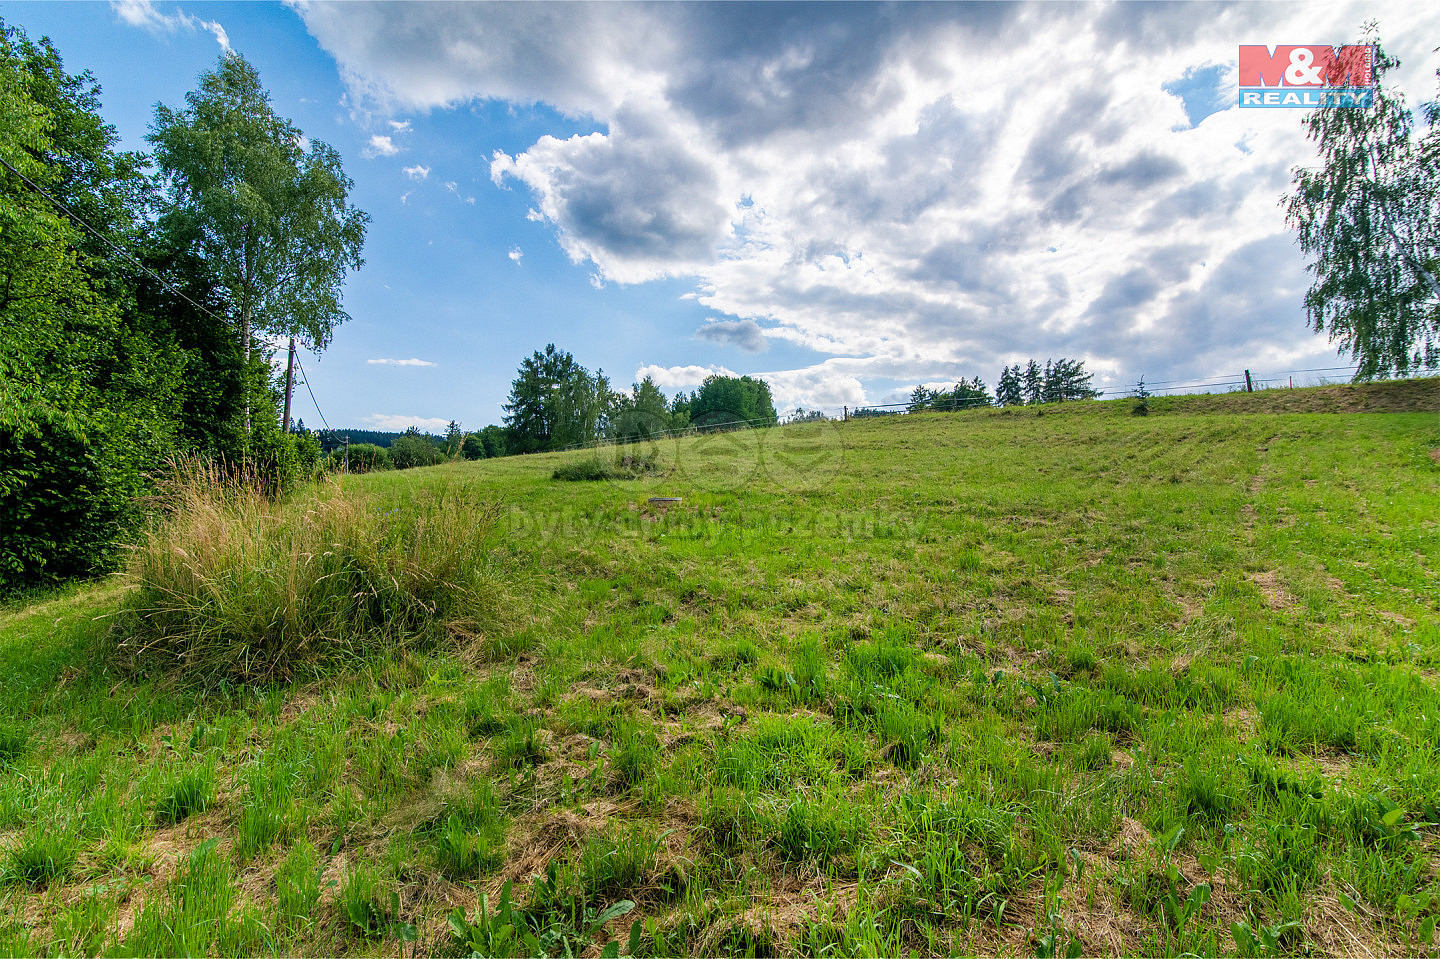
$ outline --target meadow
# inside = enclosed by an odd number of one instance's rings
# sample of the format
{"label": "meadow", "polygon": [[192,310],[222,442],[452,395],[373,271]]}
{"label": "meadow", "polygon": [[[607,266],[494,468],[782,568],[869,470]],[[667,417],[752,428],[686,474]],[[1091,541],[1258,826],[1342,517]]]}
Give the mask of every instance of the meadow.
{"label": "meadow", "polygon": [[623,451],[646,469],[609,471],[621,450],[576,451],[345,477],[278,502],[190,483],[118,577],[9,600],[0,619],[0,954],[213,955],[1399,955],[1434,954],[1440,886],[1440,380],[1234,396],[1154,398],[1145,417],[1128,400],[827,423],[668,440]]}

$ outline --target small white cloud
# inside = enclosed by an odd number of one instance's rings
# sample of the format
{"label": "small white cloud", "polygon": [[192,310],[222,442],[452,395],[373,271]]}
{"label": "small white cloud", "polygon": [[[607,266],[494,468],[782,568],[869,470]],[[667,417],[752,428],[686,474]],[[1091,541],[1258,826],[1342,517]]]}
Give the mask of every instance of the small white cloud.
{"label": "small white cloud", "polygon": [[708,366],[686,365],[667,367],[652,364],[639,367],[635,374],[635,381],[638,382],[648,376],[660,387],[668,389],[699,385],[710,375],[733,376],[738,375],[725,367],[713,364]]}
{"label": "small white cloud", "polygon": [[173,15],[166,15],[156,8],[152,0],[112,0],[112,8],[118,17],[128,25],[141,28],[155,34],[174,33],[182,29],[189,31],[203,29],[212,34],[223,50],[232,50],[226,30],[218,22],[204,20],[179,10]]}
{"label": "small white cloud", "polygon": [[443,185],[448,190],[453,193],[459,194],[458,183],[454,181],[445,181]]}
{"label": "small white cloud", "polygon": [[408,204],[408,201],[413,192],[414,191],[407,191],[401,195],[399,199],[402,204]]}
{"label": "small white cloud", "polygon": [[451,420],[441,417],[420,417],[402,414],[376,414],[360,417],[363,421],[383,431],[403,431],[413,426],[432,434],[443,434]]}
{"label": "small white cloud", "polygon": [[508,254],[509,259],[519,265],[524,254],[522,250],[518,246],[511,248]]}
{"label": "small white cloud", "polygon": [[464,202],[469,205],[474,205],[477,199],[473,196],[467,196],[464,198]]}
{"label": "small white cloud", "polygon": [[400,121],[392,120],[388,122],[394,132],[404,132],[409,130],[411,124],[409,120]]}
{"label": "small white cloud", "polygon": [[394,156],[401,152],[402,148],[396,145],[390,136],[376,134],[371,136],[367,147],[361,153],[367,158],[374,158],[378,156]]}
{"label": "small white cloud", "polygon": [[404,359],[381,358],[379,359],[370,359],[365,362],[370,365],[382,365],[406,367],[434,367],[438,365],[437,363],[416,358]]}
{"label": "small white cloud", "polygon": [[428,176],[430,172],[430,167],[417,164],[409,167],[405,167],[401,170],[406,176],[415,181],[424,181]]}

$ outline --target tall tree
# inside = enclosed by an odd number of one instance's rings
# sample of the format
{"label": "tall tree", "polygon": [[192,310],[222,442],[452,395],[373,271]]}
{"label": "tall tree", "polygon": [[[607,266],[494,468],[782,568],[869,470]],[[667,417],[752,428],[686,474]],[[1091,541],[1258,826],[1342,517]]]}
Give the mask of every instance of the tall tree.
{"label": "tall tree", "polygon": [[510,448],[513,452],[524,453],[556,449],[599,439],[606,427],[614,403],[608,380],[602,372],[592,375],[567,352],[548,344],[544,352],[536,351],[522,362],[504,408]]}
{"label": "tall tree", "polygon": [[1022,381],[1022,395],[1026,404],[1037,404],[1043,402],[1043,391],[1044,383],[1042,371],[1036,361],[1032,358],[1028,362],[1024,371]]}
{"label": "tall tree", "polygon": [[[1384,89],[1380,79],[1399,62],[1383,53],[1373,23],[1366,28],[1365,42],[1374,42],[1374,108],[1320,107],[1306,118],[1307,136],[1318,145],[1320,169],[1294,168],[1291,192],[1285,198],[1287,215],[1315,278],[1304,300],[1310,325],[1349,352],[1357,364],[1357,379],[1440,366],[1440,126],[1440,106],[1428,105],[1429,133],[1417,140],[1413,116],[1400,95]],[[1353,65],[1337,57],[1326,83],[1342,83]]]}
{"label": "tall tree", "polygon": [[[358,269],[369,216],[347,201],[352,182],[344,173],[339,154],[325,142],[307,142],[300,129],[276,114],[255,68],[237,53],[225,53],[215,70],[201,76],[199,89],[187,94],[187,107],[180,111],[158,104],[148,141],[155,147],[155,160],[168,189],[169,205],[161,220],[166,231],[184,239],[210,266],[238,329],[242,362],[250,368],[255,333],[294,335],[313,350],[325,349],[336,326],[348,319],[340,303],[346,272]],[[247,434],[250,404],[246,403]]]}
{"label": "tall tree", "polygon": [[83,214],[102,234],[123,239],[136,214],[135,199],[143,187],[135,156],[116,152],[117,135],[98,115],[98,88],[89,75],[68,76],[49,41],[32,42],[20,30],[0,25],[0,223],[0,590],[16,583],[45,581],[90,572],[112,559],[115,540],[140,516],[134,498],[149,489],[145,475],[174,450],[179,381],[177,353],[126,314],[130,264],[117,265],[108,248],[76,226],[52,202],[52,198]]}
{"label": "tall tree", "polygon": [[670,426],[671,416],[668,403],[665,396],[649,375],[633,385],[629,394],[618,394],[615,412],[612,422],[612,435],[623,440],[638,440],[652,438],[663,433]]}
{"label": "tall tree", "polygon": [[1053,362],[1047,360],[1043,392],[1046,402],[1062,402],[1097,398],[1101,393],[1090,386],[1094,375],[1086,372],[1082,361],[1063,357]]}
{"label": "tall tree", "polygon": [[932,408],[937,396],[936,392],[919,383],[912,391],[909,397],[907,408],[907,412],[914,413],[928,410]]}
{"label": "tall tree", "polygon": [[690,421],[698,428],[721,428],[740,425],[757,426],[772,426],[778,421],[770,388],[766,381],[748,376],[736,377],[712,375],[707,377],[693,398],[689,408]]}
{"label": "tall tree", "polygon": [[1021,374],[1020,368],[1018,364],[1003,369],[996,390],[995,401],[998,406],[1007,406],[1020,405],[1024,402],[1022,393]]}

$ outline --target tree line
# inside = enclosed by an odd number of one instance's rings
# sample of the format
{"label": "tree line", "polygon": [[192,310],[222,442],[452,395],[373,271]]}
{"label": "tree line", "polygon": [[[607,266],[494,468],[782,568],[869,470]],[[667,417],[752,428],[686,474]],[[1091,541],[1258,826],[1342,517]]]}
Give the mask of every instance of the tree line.
{"label": "tree line", "polygon": [[561,450],[602,441],[640,442],[683,430],[707,431],[776,425],[779,421],[769,385],[758,377],[711,375],[694,391],[668,397],[649,375],[625,389],[615,389],[602,369],[592,373],[568,352],[549,344],[522,360],[504,406],[503,423],[467,433],[452,419],[444,436],[427,435],[414,427],[401,434],[356,430],[332,430],[316,433],[330,465],[356,471],[401,469],[459,459],[471,460]]}
{"label": "tree line", "polygon": [[270,365],[272,338],[291,336],[321,350],[346,316],[339,303],[344,276],[359,266],[368,217],[347,201],[350,185],[337,152],[276,115],[254,67],[237,54],[226,53],[179,107],[157,106],[148,138],[152,154],[119,150],[117,132],[99,116],[100,88],[90,73],[68,74],[55,46],[0,21],[0,590],[90,573],[110,565],[123,538],[143,519],[142,504],[169,460],[199,454],[248,467],[278,489],[314,467],[321,451],[314,437],[287,433],[282,422],[282,388]]}
{"label": "tree line", "polygon": [[[986,407],[1007,407],[1096,399],[1103,394],[1092,387],[1093,374],[1085,370],[1083,361],[1062,357],[1057,360],[1047,359],[1043,367],[1033,358],[1023,367],[1017,363],[1002,370],[993,397],[986,385],[978,376],[970,380],[962,379],[948,390],[934,389],[919,384],[912,391],[903,412],[954,411]],[[850,412],[852,419],[899,414],[900,410],[877,407],[863,407]]]}
{"label": "tree line", "polygon": [[642,440],[689,428],[703,431],[748,426],[770,426],[778,422],[770,387],[764,380],[747,376],[711,375],[692,393],[681,392],[669,399],[649,375],[626,389],[615,390],[603,370],[591,373],[569,353],[549,344],[522,361],[504,407],[503,446],[507,453],[528,453],[562,449],[605,439],[627,441]]}

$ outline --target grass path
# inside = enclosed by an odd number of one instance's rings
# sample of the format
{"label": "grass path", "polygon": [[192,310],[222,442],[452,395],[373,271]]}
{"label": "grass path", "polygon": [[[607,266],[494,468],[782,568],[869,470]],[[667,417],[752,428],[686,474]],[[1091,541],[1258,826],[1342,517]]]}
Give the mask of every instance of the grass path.
{"label": "grass path", "polygon": [[117,663],[109,631],[123,594],[115,580],[0,610],[0,953],[222,954],[579,953],[613,939],[644,954],[1354,954],[1433,954],[1440,783],[1440,421],[1435,413],[1237,413],[1168,398],[1142,419],[1125,402],[809,425],[659,444],[663,475],[623,482],[558,483],[551,471],[591,453],[522,457],[352,478],[382,510],[415,511],[439,492],[504,509],[488,549],[501,581],[485,614],[449,641],[397,649],[316,679],[269,687],[191,687]]}

